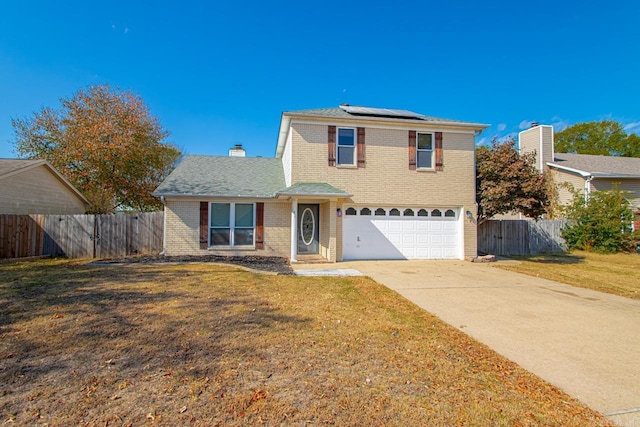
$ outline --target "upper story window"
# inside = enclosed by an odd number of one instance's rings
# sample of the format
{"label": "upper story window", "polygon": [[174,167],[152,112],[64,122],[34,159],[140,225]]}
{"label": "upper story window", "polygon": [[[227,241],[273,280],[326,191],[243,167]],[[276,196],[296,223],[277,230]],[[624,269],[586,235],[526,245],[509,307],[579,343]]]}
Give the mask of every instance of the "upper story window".
{"label": "upper story window", "polygon": [[433,134],[429,133],[417,133],[417,141],[416,154],[417,168],[430,169],[434,169],[434,138]]}
{"label": "upper story window", "polygon": [[254,203],[211,203],[210,210],[210,246],[254,246],[255,216]]}
{"label": "upper story window", "polygon": [[356,129],[352,128],[337,128],[337,165],[355,165],[356,133]]}

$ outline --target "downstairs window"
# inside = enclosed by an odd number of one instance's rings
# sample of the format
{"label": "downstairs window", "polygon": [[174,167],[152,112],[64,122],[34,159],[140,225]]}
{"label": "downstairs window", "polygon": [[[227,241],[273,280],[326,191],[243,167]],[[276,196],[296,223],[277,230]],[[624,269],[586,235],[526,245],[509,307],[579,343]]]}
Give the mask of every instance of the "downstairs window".
{"label": "downstairs window", "polygon": [[210,208],[210,231],[209,246],[254,246],[255,224],[255,205],[251,203],[211,203]]}

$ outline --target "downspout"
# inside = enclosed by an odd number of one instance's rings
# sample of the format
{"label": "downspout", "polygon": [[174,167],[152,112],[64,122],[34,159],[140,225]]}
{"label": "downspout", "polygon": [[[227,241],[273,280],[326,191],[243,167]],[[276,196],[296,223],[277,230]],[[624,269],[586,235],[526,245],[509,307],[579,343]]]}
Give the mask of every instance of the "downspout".
{"label": "downspout", "polygon": [[589,199],[591,191],[591,182],[593,178],[593,176],[592,175],[588,175],[586,178],[585,183],[585,201],[586,203]]}
{"label": "downspout", "polygon": [[158,255],[163,256],[164,256],[166,252],[166,234],[167,216],[166,205],[164,196],[160,197],[162,204],[163,202],[163,214],[164,212],[163,219],[163,241],[162,250],[160,254]]}

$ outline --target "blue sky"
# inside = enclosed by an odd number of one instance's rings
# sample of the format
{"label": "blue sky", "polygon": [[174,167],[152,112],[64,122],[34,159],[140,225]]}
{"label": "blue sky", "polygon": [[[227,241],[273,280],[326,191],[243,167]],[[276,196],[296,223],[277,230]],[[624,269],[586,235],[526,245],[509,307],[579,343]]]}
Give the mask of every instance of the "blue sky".
{"label": "blue sky", "polygon": [[59,99],[69,97],[81,87],[103,83],[137,92],[171,134],[168,140],[190,154],[225,154],[233,144],[242,143],[250,156],[274,156],[281,111],[337,106],[344,101],[352,105],[406,109],[428,115],[491,124],[477,141],[483,142],[517,132],[534,120],[561,128],[577,122],[610,119],[620,120],[631,131],[640,131],[640,2],[634,1],[454,1],[446,2],[424,1],[384,2],[355,0],[314,2],[256,1],[217,2],[213,1],[25,1],[3,0],[0,6],[0,157],[14,157],[11,118],[27,117],[44,106],[59,108]]}

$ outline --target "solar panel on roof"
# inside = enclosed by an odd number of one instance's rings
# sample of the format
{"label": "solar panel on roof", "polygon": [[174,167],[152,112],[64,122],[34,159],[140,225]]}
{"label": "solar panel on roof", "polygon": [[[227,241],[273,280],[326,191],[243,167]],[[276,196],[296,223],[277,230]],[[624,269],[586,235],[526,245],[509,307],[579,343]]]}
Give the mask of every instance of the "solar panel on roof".
{"label": "solar panel on roof", "polygon": [[347,113],[361,115],[379,116],[386,117],[410,118],[413,119],[423,119],[422,115],[406,110],[402,110],[379,108],[362,107],[341,105],[340,108],[347,112]]}

